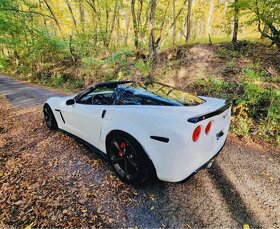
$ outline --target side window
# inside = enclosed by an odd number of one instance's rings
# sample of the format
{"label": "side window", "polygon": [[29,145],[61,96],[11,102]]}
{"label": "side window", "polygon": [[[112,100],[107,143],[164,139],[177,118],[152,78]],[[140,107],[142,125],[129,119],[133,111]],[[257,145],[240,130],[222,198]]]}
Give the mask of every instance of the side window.
{"label": "side window", "polygon": [[144,105],[171,106],[173,105],[173,102],[156,95],[150,93],[146,91],[141,90],[137,90],[131,89],[132,90],[128,90],[124,91],[124,92],[119,100],[118,104],[121,105]]}
{"label": "side window", "polygon": [[142,103],[142,99],[135,96],[133,92],[128,90],[125,90],[120,99],[118,104],[121,105],[141,105]]}
{"label": "side window", "polygon": [[113,96],[114,89],[105,87],[99,87],[101,88],[92,89],[94,90],[90,91],[81,97],[77,103],[91,105],[110,105],[113,103],[113,99],[112,94]]}

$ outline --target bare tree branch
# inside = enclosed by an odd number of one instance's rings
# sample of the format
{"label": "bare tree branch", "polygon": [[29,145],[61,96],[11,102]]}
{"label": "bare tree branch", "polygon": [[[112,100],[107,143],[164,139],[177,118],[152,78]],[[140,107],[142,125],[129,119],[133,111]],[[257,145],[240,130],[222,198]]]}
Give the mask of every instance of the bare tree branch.
{"label": "bare tree branch", "polygon": [[31,11],[26,11],[17,9],[9,8],[0,8],[0,11],[11,11],[21,13],[30,14],[34,14],[47,17],[53,20],[55,19],[52,17],[52,16],[44,14],[39,12]]}

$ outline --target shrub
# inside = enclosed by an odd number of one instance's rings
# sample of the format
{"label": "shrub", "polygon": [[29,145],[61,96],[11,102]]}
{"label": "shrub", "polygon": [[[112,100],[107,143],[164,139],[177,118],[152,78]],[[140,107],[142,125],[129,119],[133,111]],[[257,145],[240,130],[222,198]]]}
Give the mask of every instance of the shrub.
{"label": "shrub", "polygon": [[260,72],[258,72],[250,68],[244,68],[244,76],[242,81],[238,83],[230,82],[226,82],[220,79],[218,79],[212,76],[205,80],[200,80],[191,85],[190,89],[200,92],[199,94],[203,95],[229,99],[233,101],[232,116],[232,123],[231,128],[233,132],[240,136],[245,136],[249,134],[257,135],[266,139],[275,140],[277,144],[280,144],[279,130],[280,124],[280,92],[276,89],[262,86],[266,77]]}

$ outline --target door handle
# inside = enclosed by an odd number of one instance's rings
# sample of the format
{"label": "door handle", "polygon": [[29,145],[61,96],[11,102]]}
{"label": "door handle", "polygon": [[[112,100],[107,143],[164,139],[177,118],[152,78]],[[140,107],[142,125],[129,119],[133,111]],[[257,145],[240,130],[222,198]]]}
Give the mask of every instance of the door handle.
{"label": "door handle", "polygon": [[102,116],[102,120],[105,116],[106,112],[106,110],[103,110],[102,114],[101,118]]}

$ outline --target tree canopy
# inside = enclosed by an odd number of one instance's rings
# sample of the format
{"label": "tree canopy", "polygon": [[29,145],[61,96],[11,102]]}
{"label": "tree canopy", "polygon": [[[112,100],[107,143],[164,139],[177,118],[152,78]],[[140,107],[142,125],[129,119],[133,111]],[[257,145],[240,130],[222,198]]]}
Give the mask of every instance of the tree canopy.
{"label": "tree canopy", "polygon": [[143,55],[153,60],[159,51],[165,47],[177,44],[206,41],[206,42],[231,40],[236,43],[240,39],[255,39],[261,36],[269,40],[280,49],[280,8],[278,0],[211,0],[207,1],[201,0],[169,0],[165,1],[151,0],[132,0],[128,1],[118,0],[17,0],[0,0],[0,40],[1,60],[0,65],[5,65],[8,61],[18,67],[22,65],[34,71],[47,63],[64,61],[75,65],[85,58],[90,57],[103,56],[125,47],[130,50],[135,50],[139,55]]}

